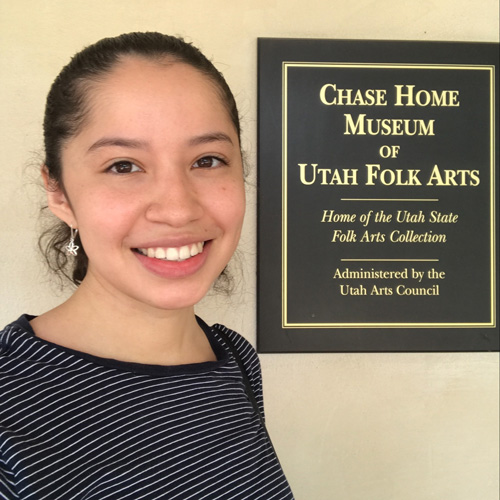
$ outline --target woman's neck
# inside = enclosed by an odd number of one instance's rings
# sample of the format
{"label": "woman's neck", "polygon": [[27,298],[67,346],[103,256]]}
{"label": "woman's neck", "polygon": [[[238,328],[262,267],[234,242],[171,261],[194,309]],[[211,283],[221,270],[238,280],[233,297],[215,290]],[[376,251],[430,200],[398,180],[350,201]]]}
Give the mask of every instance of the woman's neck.
{"label": "woman's neck", "polygon": [[161,310],[141,304],[117,300],[111,294],[97,293],[84,282],[68,300],[59,306],[32,320],[31,324],[38,337],[56,344],[100,357],[145,364],[176,365],[212,361],[216,358],[205,334],[197,322],[193,307],[175,310]]}

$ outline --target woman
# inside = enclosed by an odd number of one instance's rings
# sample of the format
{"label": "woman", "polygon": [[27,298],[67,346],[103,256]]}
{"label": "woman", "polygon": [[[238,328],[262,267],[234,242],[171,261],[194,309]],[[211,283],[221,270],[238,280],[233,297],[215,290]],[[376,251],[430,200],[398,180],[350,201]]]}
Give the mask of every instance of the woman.
{"label": "woman", "polygon": [[62,223],[49,240],[52,266],[69,272],[78,287],[68,301],[38,317],[23,316],[0,333],[0,498],[13,499],[203,499],[287,499],[293,497],[263,425],[261,375],[256,353],[242,337],[220,325],[209,327],[194,314],[194,306],[223,272],[240,237],[245,202],[238,115],[233,96],[221,74],[197,49],[177,38],[155,33],[133,33],[99,41],[76,55],[55,80],[48,95],[44,125],[46,159],[42,171],[50,209]]}

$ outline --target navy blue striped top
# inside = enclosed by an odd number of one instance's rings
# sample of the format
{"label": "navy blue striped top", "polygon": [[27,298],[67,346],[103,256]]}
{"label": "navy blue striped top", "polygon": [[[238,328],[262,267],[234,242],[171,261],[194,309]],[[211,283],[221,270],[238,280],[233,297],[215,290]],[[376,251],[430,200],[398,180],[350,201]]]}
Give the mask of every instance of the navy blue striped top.
{"label": "navy blue striped top", "polygon": [[263,410],[261,374],[259,360],[254,350],[244,338],[220,325],[209,327],[201,322],[218,361],[178,366],[141,365],[99,358],[60,347],[35,337],[29,323],[30,316],[23,316],[0,332],[0,499],[99,499],[212,499],[292,499],[293,496],[273,449],[246,393],[240,370],[218,330],[222,330],[231,340],[239,353],[259,407]]}

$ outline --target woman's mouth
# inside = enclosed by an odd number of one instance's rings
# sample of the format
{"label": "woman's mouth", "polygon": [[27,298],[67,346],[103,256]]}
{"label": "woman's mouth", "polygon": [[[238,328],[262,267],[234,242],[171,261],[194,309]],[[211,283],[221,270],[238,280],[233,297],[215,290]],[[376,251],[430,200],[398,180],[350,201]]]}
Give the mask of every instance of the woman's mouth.
{"label": "woman's mouth", "polygon": [[183,261],[195,256],[202,252],[205,242],[200,242],[178,247],[160,247],[140,248],[134,249],[139,253],[145,256],[161,260],[172,261]]}

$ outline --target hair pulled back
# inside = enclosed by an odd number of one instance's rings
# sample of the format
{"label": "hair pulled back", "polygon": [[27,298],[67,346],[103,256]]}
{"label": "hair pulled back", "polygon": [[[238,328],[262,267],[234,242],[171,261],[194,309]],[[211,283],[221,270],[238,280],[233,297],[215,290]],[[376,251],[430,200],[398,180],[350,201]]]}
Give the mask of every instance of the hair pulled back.
{"label": "hair pulled back", "polygon": [[[223,76],[207,58],[196,47],[180,38],[155,32],[133,32],[110,38],[103,39],[77,53],[61,71],[53,83],[47,97],[43,127],[44,133],[45,163],[51,183],[63,190],[61,151],[66,141],[77,134],[84,125],[89,109],[88,97],[93,85],[103,79],[125,56],[137,56],[162,63],[169,62],[181,62],[189,65],[205,74],[215,85],[235,127],[239,138],[240,134],[239,117],[234,97]],[[88,266],[88,259],[77,235],[76,244],[80,246],[77,257],[68,258],[64,249],[70,238],[70,228],[63,222],[59,220],[43,232],[39,241],[39,245],[50,269],[56,273],[67,278],[76,285],[80,284],[86,274]]]}

